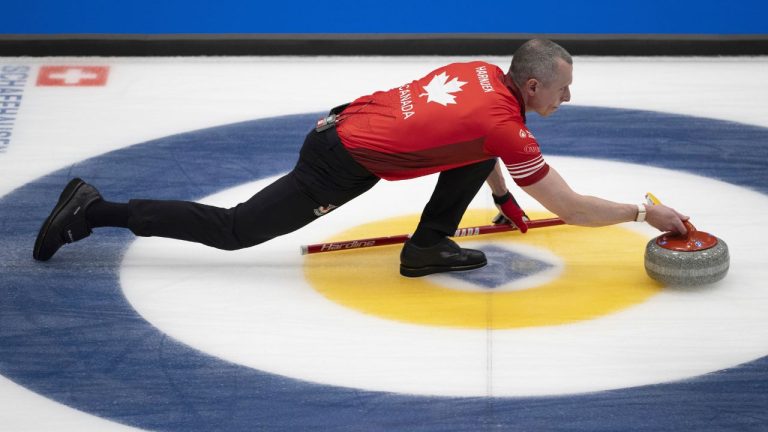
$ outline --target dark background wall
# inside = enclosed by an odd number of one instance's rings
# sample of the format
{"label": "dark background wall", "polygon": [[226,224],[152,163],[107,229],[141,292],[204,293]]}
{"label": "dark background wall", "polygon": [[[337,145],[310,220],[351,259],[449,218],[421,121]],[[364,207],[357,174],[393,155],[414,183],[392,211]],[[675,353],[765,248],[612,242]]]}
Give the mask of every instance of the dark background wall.
{"label": "dark background wall", "polygon": [[0,6],[0,55],[89,55],[280,54],[510,54],[522,40],[535,36],[543,36],[560,41],[575,54],[632,54],[655,55],[718,54],[768,54],[768,2],[755,0],[716,1],[712,0],[616,0],[476,1],[338,0],[322,2],[303,0],[262,2],[254,0],[140,0],[125,2],[102,0],[5,0]]}

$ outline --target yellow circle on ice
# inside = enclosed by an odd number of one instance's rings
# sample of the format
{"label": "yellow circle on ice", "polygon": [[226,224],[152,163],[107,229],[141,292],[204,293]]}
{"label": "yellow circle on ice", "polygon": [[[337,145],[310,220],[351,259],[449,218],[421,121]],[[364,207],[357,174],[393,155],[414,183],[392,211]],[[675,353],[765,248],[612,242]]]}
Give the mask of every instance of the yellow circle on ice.
{"label": "yellow circle on ice", "polygon": [[[647,238],[621,227],[587,228],[571,226],[560,226],[529,230],[525,235],[513,232],[456,239],[459,243],[469,241],[498,245],[519,245],[546,250],[562,260],[562,270],[554,279],[526,289],[509,291],[492,289],[463,291],[443,286],[435,282],[432,277],[407,278],[398,274],[400,245],[324,253],[309,255],[304,263],[305,277],[317,291],[334,302],[378,317],[415,324],[478,329],[503,329],[568,324],[604,316],[643,302],[660,291],[661,286],[647,277],[643,268],[643,253]],[[379,221],[352,228],[327,241],[374,237],[412,232],[418,221],[418,216],[406,216]],[[486,225],[495,214],[487,211],[468,211],[460,226]],[[532,213],[531,218],[552,217]],[[489,266],[473,272],[492,271]]]}

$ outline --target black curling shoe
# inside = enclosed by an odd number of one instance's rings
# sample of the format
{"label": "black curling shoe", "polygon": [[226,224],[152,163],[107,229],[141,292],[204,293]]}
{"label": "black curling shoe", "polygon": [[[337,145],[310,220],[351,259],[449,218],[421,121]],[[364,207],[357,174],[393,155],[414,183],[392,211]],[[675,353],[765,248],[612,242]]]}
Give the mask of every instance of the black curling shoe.
{"label": "black curling shoe", "polygon": [[59,248],[65,244],[74,242],[89,236],[92,231],[85,217],[85,211],[93,203],[101,199],[101,195],[96,189],[79,178],[75,178],[69,182],[62,192],[56,205],[41,227],[36,240],[33,252],[34,259],[41,261],[47,261],[54,255]]}
{"label": "black curling shoe", "polygon": [[418,277],[441,272],[460,271],[476,269],[485,266],[487,262],[485,255],[482,251],[462,248],[448,237],[434,246],[423,248],[413,245],[410,241],[406,242],[402,250],[400,270],[401,275],[408,277]]}

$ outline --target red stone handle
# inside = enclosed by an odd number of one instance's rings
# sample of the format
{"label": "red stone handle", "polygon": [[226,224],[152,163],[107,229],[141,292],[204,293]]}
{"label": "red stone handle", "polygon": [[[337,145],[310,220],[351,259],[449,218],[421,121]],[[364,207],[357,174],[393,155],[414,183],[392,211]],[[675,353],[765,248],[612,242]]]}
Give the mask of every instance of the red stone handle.
{"label": "red stone handle", "polygon": [[717,238],[709,233],[698,231],[694,225],[688,220],[683,222],[687,231],[685,235],[674,233],[668,233],[657,237],[656,242],[660,247],[670,250],[685,252],[691,252],[705,250],[714,247],[717,243]]}

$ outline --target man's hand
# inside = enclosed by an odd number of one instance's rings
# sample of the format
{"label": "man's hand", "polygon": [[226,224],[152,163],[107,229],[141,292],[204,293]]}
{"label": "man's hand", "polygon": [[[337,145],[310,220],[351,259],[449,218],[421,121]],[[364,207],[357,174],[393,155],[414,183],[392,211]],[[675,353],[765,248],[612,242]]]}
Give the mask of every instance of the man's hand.
{"label": "man's hand", "polygon": [[646,209],[647,213],[646,218],[646,222],[661,231],[675,232],[683,235],[687,233],[687,230],[683,222],[689,220],[688,216],[682,214],[671,208],[658,203],[657,205],[646,205]]}
{"label": "man's hand", "polygon": [[510,192],[508,190],[504,195],[500,196],[493,195],[493,198],[496,205],[500,212],[493,220],[493,224],[511,224],[517,227],[521,233],[526,233],[528,229],[526,222],[529,219],[520,207]]}

